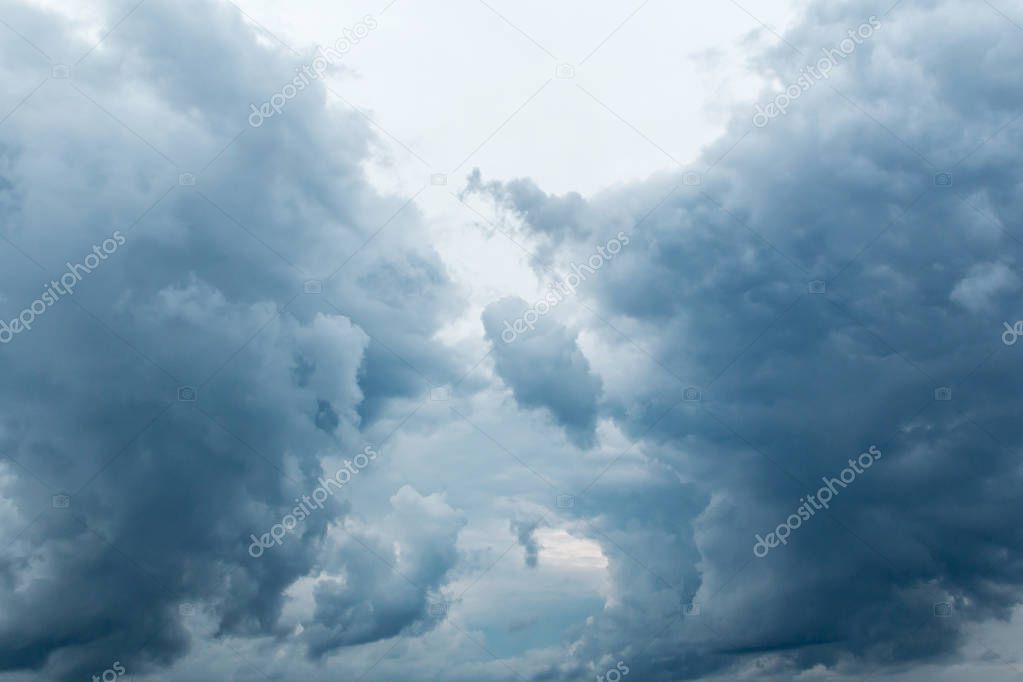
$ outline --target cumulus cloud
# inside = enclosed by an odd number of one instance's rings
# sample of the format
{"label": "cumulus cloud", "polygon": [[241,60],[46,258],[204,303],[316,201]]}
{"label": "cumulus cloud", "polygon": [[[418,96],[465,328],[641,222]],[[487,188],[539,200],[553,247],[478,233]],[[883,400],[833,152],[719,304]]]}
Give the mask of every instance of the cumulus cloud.
{"label": "cumulus cloud", "polygon": [[[377,529],[355,527],[347,529],[336,545],[325,552],[327,569],[341,568],[340,576],[318,579],[314,589],[315,611],[311,622],[305,624],[303,636],[308,643],[309,655],[320,657],[340,647],[390,638],[417,624],[429,625],[428,598],[437,596],[437,589],[457,559],[456,538],[466,519],[448,505],[440,494],[423,496],[410,486],[404,486],[390,500],[393,511]],[[381,561],[393,567],[393,571],[381,572]]]}
{"label": "cumulus cloud", "polygon": [[[248,102],[261,101],[293,77],[294,57],[257,39],[255,31],[230,4],[192,0],[142,6],[64,79],[49,79],[52,65],[27,43],[39,41],[55,54],[86,54],[92,44],[72,21],[34,6],[5,4],[4,18],[23,29],[26,40],[3,40],[3,79],[23,102],[0,125],[2,319],[12,320],[66,270],[119,229],[126,242],[0,351],[4,474],[19,481],[5,492],[5,518],[18,525],[0,552],[0,671],[30,670],[49,678],[89,677],[119,659],[132,671],[173,663],[192,646],[179,607],[195,602],[214,615],[217,637],[282,634],[278,622],[287,586],[314,570],[329,527],[351,507],[341,499],[309,518],[292,540],[254,560],[245,548],[315,486],[325,458],[360,451],[368,427],[383,416],[388,398],[419,396],[428,384],[409,364],[443,382],[454,362],[433,336],[456,300],[436,254],[414,235],[421,225],[415,207],[372,190],[360,170],[372,135],[359,115],[326,111],[323,87],[313,86],[289,104],[287,114],[253,130],[246,125]],[[335,592],[323,587],[316,617],[326,634],[316,650],[394,633],[385,623],[348,636]],[[428,586],[450,554],[413,545]],[[133,4],[109,1],[100,8],[109,26],[127,14]],[[399,511],[431,502],[407,502],[404,492],[395,500]],[[322,294],[304,294],[308,280],[321,282]],[[181,50],[182,36],[200,36],[193,49]],[[50,503],[56,493],[70,497],[70,506]],[[447,539],[427,533],[423,542]]]}
{"label": "cumulus cloud", "polygon": [[546,409],[579,447],[589,447],[594,443],[597,414],[597,401],[601,392],[601,381],[591,370],[588,360],[579,347],[576,334],[550,317],[540,317],[534,329],[509,342],[505,339],[506,323],[511,324],[526,315],[529,305],[522,299],[509,297],[493,303],[484,310],[483,321],[487,336],[493,345],[496,371],[512,390],[518,403],[524,407]]}
{"label": "cumulus cloud", "polygon": [[[463,305],[408,198],[381,195],[364,177],[374,135],[362,117],[329,107],[322,83],[307,89],[258,129],[247,128],[248,110],[295,76],[296,56],[262,38],[229,2],[145,3],[63,80],[39,51],[80,56],[92,47],[80,25],[30,4],[6,3],[3,18],[26,38],[0,42],[5,120],[0,123],[0,319],[10,321],[117,229],[126,242],[0,350],[0,675],[12,680],[86,678],[121,660],[133,672],[165,668],[194,680],[230,670],[228,646],[243,646],[253,668],[300,680],[353,660],[407,678],[575,680],[626,660],[635,680],[881,676],[950,658],[984,623],[1007,621],[1023,597],[1017,357],[999,341],[1020,286],[1021,83],[1019,31],[1006,17],[965,0],[894,4],[861,0],[810,4],[801,21],[751,63],[771,84],[791,83],[807,63],[874,15],[881,27],[836,69],[764,128],[753,125],[753,107],[740,109],[695,164],[699,177],[669,171],[591,196],[550,193],[532,178],[490,181],[471,175],[467,192],[488,197],[531,248],[538,274],[562,270],[623,230],[630,247],[577,292],[592,317],[545,316],[510,342],[502,334],[530,305],[520,297],[494,297],[480,318],[491,353],[455,417],[434,402],[410,423],[430,387],[452,382],[464,364],[439,333]],[[476,628],[467,610],[429,608],[501,571],[502,552],[522,547],[525,573],[502,594],[528,590],[545,568],[537,531],[549,516],[569,539],[557,579],[575,585],[580,563],[601,583],[555,619],[479,599],[492,621]],[[392,469],[371,470],[259,559],[248,555],[249,543],[292,509],[334,462],[409,423]],[[884,457],[763,559],[753,545],[872,444]],[[505,439],[527,446],[505,470],[485,456]],[[134,5],[113,0],[99,5],[111,26]],[[551,433],[528,433],[533,411],[552,419]],[[209,626],[198,635],[183,606],[196,604]],[[572,546],[602,560],[569,561]]]}
{"label": "cumulus cloud", "polygon": [[[643,679],[679,679],[757,660],[779,674],[822,666],[839,670],[862,670],[940,655],[959,643],[963,630],[934,616],[935,603],[953,603],[959,623],[1005,617],[1021,597],[1017,529],[1004,521],[1006,509],[1020,509],[1015,387],[1006,379],[1016,371],[1016,357],[996,350],[1001,319],[1016,319],[1008,295],[1018,288],[1019,242],[1019,171],[1007,152],[1023,143],[1015,118],[1019,99],[993,83],[1018,82],[1020,74],[996,67],[969,78],[958,66],[1018,59],[1018,31],[995,12],[978,12],[968,3],[950,1],[894,8],[868,2],[816,4],[801,24],[764,58],[764,68],[785,83],[814,55],[875,15],[882,26],[825,84],[792,103],[788,114],[757,130],[746,112],[738,112],[726,135],[706,150],[702,184],[685,183],[683,174],[663,175],[587,199],[570,218],[558,198],[516,191],[525,181],[489,190],[529,222],[544,214],[544,200],[562,224],[587,226],[575,245],[568,235],[560,251],[568,254],[619,228],[623,205],[633,212],[630,251],[582,294],[614,327],[592,326],[618,354],[642,348],[649,352],[600,404],[631,437],[656,441],[655,457],[713,501],[672,521],[698,530],[689,563],[701,582],[692,599],[703,602],[699,618],[661,619],[661,635],[650,631],[649,621],[629,620],[627,601],[593,627],[594,652],[627,639]],[[755,534],[771,531],[849,460],[876,443],[885,459],[766,559],[754,559]],[[963,22],[970,27],[954,45],[939,46],[925,37],[943,21]],[[525,362],[501,374],[506,383],[537,381]],[[644,588],[651,603],[665,586],[653,578]],[[936,388],[952,386],[952,401],[935,400]],[[696,387],[699,400],[687,402],[686,389]],[[953,168],[951,185],[936,176]]]}

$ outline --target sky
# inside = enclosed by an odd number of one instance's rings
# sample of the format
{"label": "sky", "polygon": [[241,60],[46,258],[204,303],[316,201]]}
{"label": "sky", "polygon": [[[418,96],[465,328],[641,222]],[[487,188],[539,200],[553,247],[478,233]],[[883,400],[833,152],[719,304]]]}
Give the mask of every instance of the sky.
{"label": "sky", "polygon": [[293,2],[250,0],[0,0],[0,581],[0,682],[47,680],[531,680],[1020,680],[1023,568],[1020,443],[1021,195],[1023,8],[1005,0],[889,0],[560,3],[496,0]]}

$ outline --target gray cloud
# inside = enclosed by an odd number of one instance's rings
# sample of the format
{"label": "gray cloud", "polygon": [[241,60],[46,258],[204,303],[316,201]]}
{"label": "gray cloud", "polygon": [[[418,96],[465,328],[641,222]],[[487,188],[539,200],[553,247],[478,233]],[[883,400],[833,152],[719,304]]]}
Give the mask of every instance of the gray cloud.
{"label": "gray cloud", "polygon": [[511,530],[515,533],[519,543],[525,551],[525,562],[527,566],[533,567],[537,566],[540,546],[535,533],[541,522],[536,520],[513,520],[510,524]]}
{"label": "gray cloud", "polygon": [[[529,304],[513,297],[495,301],[481,315],[496,374],[523,410],[542,410],[582,453],[572,462],[558,442],[523,455],[557,480],[576,483],[572,507],[551,512],[560,531],[598,543],[605,557],[603,607],[563,632],[523,646],[502,637],[537,631],[521,606],[485,604],[503,618],[495,656],[445,628],[427,606],[462,578],[473,588],[502,555],[497,545],[461,566],[464,531],[508,525],[508,515],[485,504],[516,495],[511,475],[477,454],[493,444],[456,419],[430,412],[407,442],[403,462],[434,470],[414,487],[368,470],[357,483],[380,488],[335,500],[256,561],[247,545],[314,488],[328,466],[405,421],[429,386],[451,382],[463,363],[437,334],[463,306],[407,197],[381,196],[363,176],[373,134],[360,116],[325,110],[323,89],[313,86],[258,129],[247,129],[248,108],[292,78],[298,57],[262,42],[229,2],[145,3],[64,79],[47,80],[52,64],[20,37],[0,42],[4,121],[0,125],[0,319],[10,321],[66,269],[119,229],[127,242],[0,351],[0,674],[13,680],[87,678],[120,659],[133,672],[167,667],[182,679],[206,679],[229,666],[187,656],[242,647],[260,673],[282,659],[304,672],[273,672],[290,680],[348,657],[414,678],[575,680],[624,659],[636,680],[883,676],[917,680],[935,664],[960,661],[959,645],[991,623],[1007,620],[1021,600],[1018,356],[1001,342],[1002,322],[1019,320],[1020,246],[1020,33],[1003,15],[964,0],[905,3],[849,1],[810,4],[803,19],[751,65],[785,84],[808,62],[874,14],[882,27],[831,75],[762,129],[743,108],[699,160],[701,185],[667,172],[590,197],[550,194],[531,179],[469,183],[469,192],[489,197],[538,254],[537,271],[560,270],[623,229],[631,246],[579,291],[595,318],[564,323],[551,316],[510,344],[500,334]],[[762,560],[752,545],[871,444],[884,458]],[[71,64],[90,47],[72,25],[35,7],[5,2],[3,19],[56,59]],[[530,581],[544,570],[532,520],[555,503],[546,487],[511,523],[512,542],[524,547]],[[461,429],[473,435],[449,458],[418,445]],[[601,419],[625,445],[608,460],[597,430]],[[434,491],[466,487],[477,508],[465,509]],[[210,627],[198,637],[181,606],[196,605]],[[135,4],[111,1],[101,6],[111,26]],[[510,409],[500,439],[522,428]],[[323,294],[303,294],[306,280],[322,281]],[[950,603],[953,617],[935,618],[936,603]]]}
{"label": "gray cloud", "polygon": [[[307,520],[291,540],[253,560],[245,548],[315,486],[325,458],[361,451],[365,430],[384,415],[388,398],[420,396],[429,383],[409,365],[443,383],[454,363],[433,335],[457,303],[438,257],[414,233],[421,228],[415,207],[370,189],[359,167],[372,134],[357,114],[327,114],[322,87],[312,87],[259,130],[247,126],[248,103],[263,100],[293,76],[293,56],[258,43],[253,29],[228,2],[146,3],[64,79],[48,80],[0,125],[2,319],[11,321],[47,284],[118,229],[126,243],[0,351],[4,388],[0,390],[5,542],[0,553],[0,671],[33,670],[51,679],[90,676],[119,660],[134,672],[172,663],[191,647],[179,607],[193,602],[214,618],[216,638],[285,634],[279,625],[285,589],[316,566],[329,526],[351,507],[340,499]],[[56,17],[24,6],[6,4],[4,18],[55,55],[83,55],[90,46]],[[324,632],[313,651],[395,633],[384,621],[350,635],[336,594],[324,587],[315,619]],[[22,99],[52,67],[21,39],[2,42],[4,79]],[[101,7],[111,26],[132,8],[132,3],[110,2]],[[439,558],[421,549],[427,567],[453,560],[439,545]],[[444,571],[435,566],[420,576],[431,587]],[[70,508],[54,508],[51,494],[68,493]],[[311,278],[323,281],[323,294],[302,293]],[[418,605],[393,617],[405,624],[422,610]],[[357,594],[356,612],[373,604],[373,594]],[[336,570],[366,570],[337,558]],[[197,38],[189,49],[180,49],[185,36]],[[188,172],[197,182],[178,182]]]}
{"label": "gray cloud", "polygon": [[[381,536],[355,529],[341,543],[325,552],[329,563],[336,562],[343,578],[317,584],[314,592],[315,610],[312,621],[306,624],[303,636],[307,641],[310,655],[317,658],[337,648],[394,637],[410,626],[428,623],[427,602],[458,559],[454,541],[466,521],[438,495],[425,497],[406,485],[391,498],[393,512],[383,523],[389,535]],[[392,572],[381,572],[381,559],[395,568]],[[401,554],[396,556],[395,546],[400,542]]]}
{"label": "gray cloud", "polygon": [[[593,326],[619,354],[640,346],[653,355],[604,398],[601,405],[631,437],[657,442],[657,458],[715,499],[705,510],[678,515],[677,523],[696,527],[702,614],[670,627],[668,616],[630,620],[625,604],[594,630],[595,650],[627,638],[643,679],[679,679],[756,661],[790,672],[821,665],[843,670],[865,670],[945,655],[961,640],[966,622],[1006,617],[1021,596],[1018,528],[1005,521],[1020,509],[1015,422],[1017,357],[999,344],[1001,322],[1019,318],[1012,306],[1020,271],[1019,172],[1010,152],[1020,146],[1018,72],[1003,67],[1019,58],[1018,30],[1001,16],[960,1],[897,6],[871,38],[823,84],[792,103],[789,113],[756,130],[747,112],[738,112],[727,134],[707,150],[702,185],[684,185],[682,174],[658,177],[595,197],[558,222],[589,226],[574,245],[567,238],[557,257],[566,261],[599,236],[619,230],[622,205],[634,208],[631,248],[582,295],[627,336]],[[888,6],[869,2],[816,4],[787,38],[803,55],[782,44],[768,54],[762,67],[787,83],[809,59]],[[764,560],[752,557],[753,535],[775,529],[820,483],[873,443],[885,453],[883,461]],[[948,45],[934,40],[934,28],[952,20],[970,28]],[[543,198],[529,192],[519,209],[524,220],[544,214]],[[934,618],[935,603],[954,603],[956,621]],[[518,195],[510,188],[490,190],[514,206]],[[952,401],[935,401],[935,388],[952,386]],[[701,401],[683,402],[686,387],[700,388]],[[952,173],[951,186],[935,181],[940,172]],[[612,215],[601,223],[581,217]],[[678,648],[679,635],[693,643]]]}
{"label": "gray cloud", "polygon": [[496,371],[512,390],[518,403],[524,407],[546,409],[566,431],[569,437],[580,447],[588,447],[594,443],[597,412],[597,401],[601,392],[601,381],[591,370],[588,362],[578,346],[577,335],[548,316],[540,318],[535,328],[509,343],[502,337],[506,322],[512,323],[523,316],[530,306],[521,299],[508,297],[492,304],[483,312],[483,321],[487,336],[493,345]]}

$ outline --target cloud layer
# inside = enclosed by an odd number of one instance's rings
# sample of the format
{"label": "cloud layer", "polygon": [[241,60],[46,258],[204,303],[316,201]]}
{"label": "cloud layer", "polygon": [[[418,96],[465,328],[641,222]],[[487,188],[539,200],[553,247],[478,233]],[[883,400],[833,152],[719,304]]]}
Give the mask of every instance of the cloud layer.
{"label": "cloud layer", "polygon": [[[73,21],[25,2],[3,2],[1,18],[20,33],[3,42],[0,138],[0,320],[22,327],[0,350],[0,680],[88,678],[121,661],[129,671],[188,679],[308,679],[309,675],[366,673],[407,678],[576,680],[627,663],[633,680],[895,675],[958,658],[986,623],[1010,621],[1023,588],[1018,355],[1002,342],[1003,322],[1019,320],[1021,221],[1021,33],[1004,14],[961,0],[892,4],[861,0],[810,4],[800,22],[750,64],[774,85],[757,100],[767,103],[857,27],[875,19],[878,29],[764,127],[744,107],[695,164],[588,196],[551,194],[529,178],[495,180],[473,171],[461,199],[487,200],[506,234],[529,251],[540,293],[621,232],[629,246],[589,275],[574,294],[509,343],[501,334],[532,305],[520,296],[499,296],[472,318],[475,345],[444,341],[467,307],[412,197],[383,195],[365,177],[378,135],[360,114],[337,105],[328,83],[315,82],[257,129],[248,126],[249,105],[277,93],[314,54],[280,46],[229,4],[207,0],[135,5],[113,0],[97,5],[106,25],[131,17],[97,47]],[[248,547],[368,444],[383,453],[257,558]],[[833,498],[762,559],[753,546],[835,477],[844,482]],[[840,473],[872,445],[884,456],[851,483]],[[70,271],[74,291],[54,294]],[[115,252],[101,245],[122,234]]]}

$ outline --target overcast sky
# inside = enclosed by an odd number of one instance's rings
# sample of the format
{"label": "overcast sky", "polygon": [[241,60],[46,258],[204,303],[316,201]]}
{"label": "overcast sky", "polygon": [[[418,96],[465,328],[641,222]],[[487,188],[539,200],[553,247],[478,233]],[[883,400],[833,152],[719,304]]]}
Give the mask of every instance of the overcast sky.
{"label": "overcast sky", "polygon": [[0,682],[47,680],[575,680],[1019,680],[1023,673],[1020,409],[1021,192],[1023,9],[1008,0],[643,1],[613,3],[488,0],[294,0],[0,0],[0,598]]}

